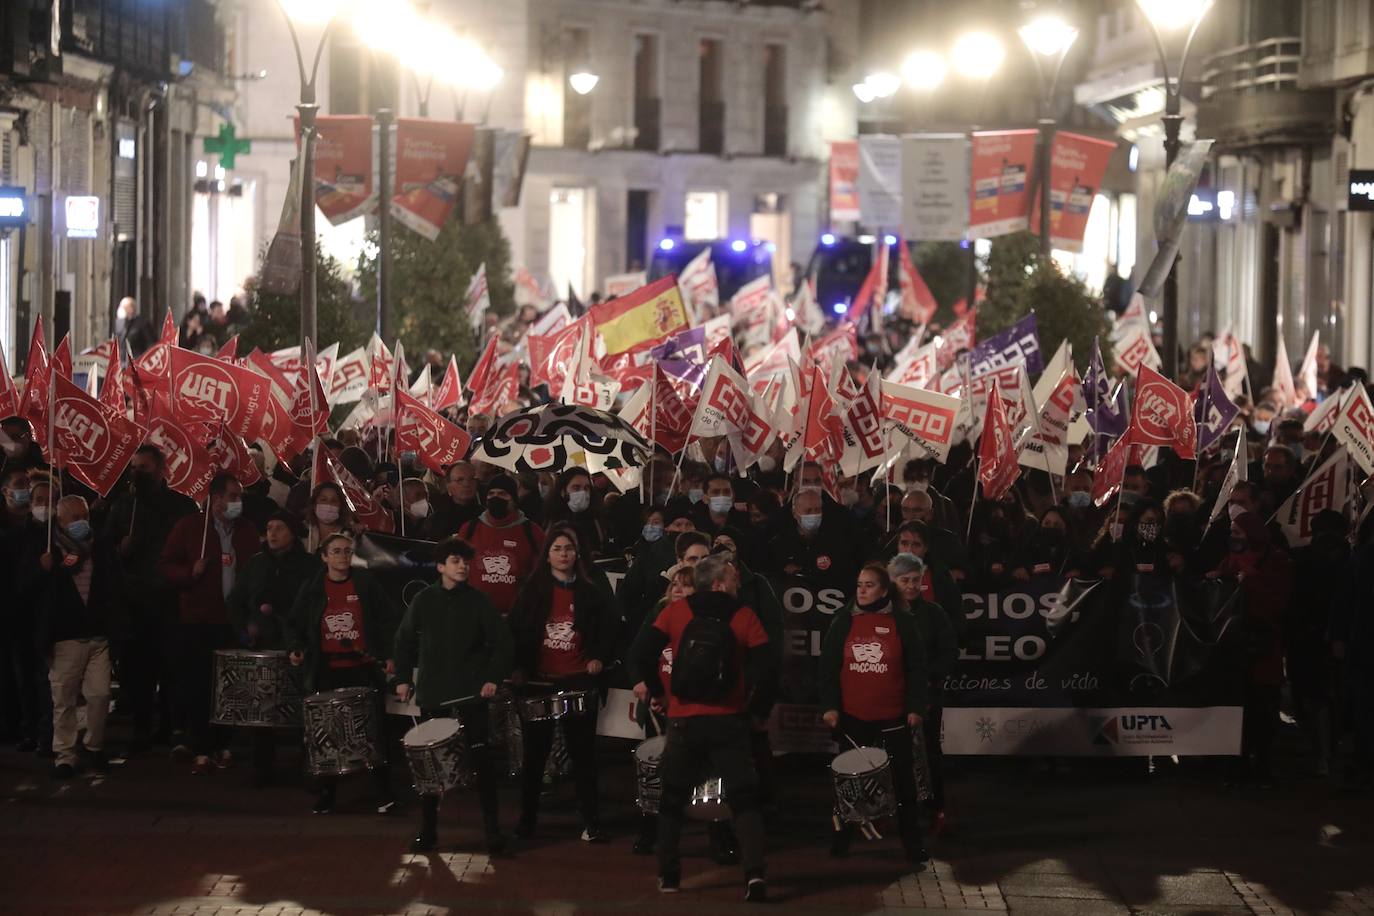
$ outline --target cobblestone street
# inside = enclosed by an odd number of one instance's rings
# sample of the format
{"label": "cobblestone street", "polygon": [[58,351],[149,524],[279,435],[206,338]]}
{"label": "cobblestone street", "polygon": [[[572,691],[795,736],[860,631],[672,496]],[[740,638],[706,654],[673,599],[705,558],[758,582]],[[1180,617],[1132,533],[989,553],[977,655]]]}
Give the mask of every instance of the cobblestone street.
{"label": "cobblestone street", "polygon": [[[386,819],[371,813],[366,785],[347,779],[335,815],[313,817],[301,782],[264,790],[247,789],[245,768],[193,777],[163,756],[138,757],[102,780],[84,776],[65,786],[52,783],[31,755],[0,756],[6,816],[0,820],[0,908],[17,913],[426,913],[452,910],[549,914],[640,911],[724,913],[743,909],[739,871],[709,863],[703,831],[696,827],[684,842],[684,893],[666,898],[655,891],[653,861],[630,854],[632,776],[627,753],[606,755],[601,778],[610,843],[592,847],[577,840],[570,785],[561,786],[547,802],[539,833],[509,857],[493,861],[482,853],[474,803],[464,796],[449,802],[442,815],[440,853],[409,855],[415,804]],[[1032,914],[1197,913],[1374,913],[1374,803],[1368,795],[1342,795],[1315,779],[1281,782],[1270,792],[1224,790],[1214,768],[1199,760],[1144,776],[1144,761],[1081,762],[1056,775],[1021,760],[958,760],[952,780],[951,806],[958,836],[931,842],[936,862],[920,874],[903,873],[895,839],[857,843],[848,860],[830,858],[825,835],[829,788],[818,761],[788,758],[780,767],[782,798],[770,831],[770,896],[793,913],[992,911]],[[503,796],[503,823],[514,823],[514,794]]]}

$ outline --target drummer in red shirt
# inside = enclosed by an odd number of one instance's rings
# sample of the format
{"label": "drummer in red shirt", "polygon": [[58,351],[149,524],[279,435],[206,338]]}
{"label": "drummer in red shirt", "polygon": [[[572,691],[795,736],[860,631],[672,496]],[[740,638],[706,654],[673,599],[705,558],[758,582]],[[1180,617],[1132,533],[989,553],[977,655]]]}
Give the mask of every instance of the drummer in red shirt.
{"label": "drummer in red shirt", "polygon": [[[542,685],[542,692],[593,690],[592,711],[560,719],[572,764],[583,825],[581,840],[596,843],[604,839],[599,825],[595,749],[597,681],[613,652],[621,615],[609,587],[594,578],[583,562],[577,533],[569,526],[556,526],[549,531],[545,550],[508,616],[516,642],[516,667],[511,680],[517,684]],[[555,720],[527,720],[523,727],[522,812],[515,831],[521,839],[534,835],[545,767],[553,743]]]}
{"label": "drummer in red shirt", "polygon": [[738,600],[740,573],[731,554],[705,556],[694,567],[694,594],[662,609],[652,626],[641,630],[630,653],[644,682],[635,686],[641,700],[665,695],[658,660],[665,646],[672,647],[671,691],[668,695],[668,736],[660,768],[662,783],[658,834],[659,890],[666,893],[679,891],[681,878],[679,846],[685,808],[702,770],[708,762],[719,774],[738,835],[746,881],[745,898],[751,902],[766,902],[763,817],[758,802],[758,781],[750,746],[750,715],[761,720],[770,711],[776,686],[777,656],[756,614]]}
{"label": "drummer in red shirt", "polygon": [[[916,619],[900,606],[889,575],[883,563],[869,562],[859,572],[855,599],[835,615],[822,644],[819,671],[823,721],[836,731],[836,739],[843,751],[853,746],[880,747],[887,751],[898,805],[898,821],[907,861],[918,865],[929,858],[923,844],[912,756],[912,729],[920,726],[926,708],[929,676],[926,655]],[[843,824],[834,837],[831,854],[841,856],[848,852],[853,827]]]}
{"label": "drummer in red shirt", "polygon": [[497,474],[487,484],[484,511],[476,518],[461,526],[457,534],[474,548],[475,554],[472,563],[471,586],[484,593],[503,617],[509,613],[516,600],[522,584],[535,569],[543,552],[545,537],[543,530],[515,506],[519,488],[514,478],[505,474]]}

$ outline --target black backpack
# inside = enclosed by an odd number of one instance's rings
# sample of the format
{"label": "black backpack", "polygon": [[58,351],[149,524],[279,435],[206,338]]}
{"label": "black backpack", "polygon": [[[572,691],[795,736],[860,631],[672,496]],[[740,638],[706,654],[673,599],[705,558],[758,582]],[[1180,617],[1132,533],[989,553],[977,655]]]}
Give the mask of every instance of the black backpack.
{"label": "black backpack", "polygon": [[693,703],[717,703],[726,699],[735,688],[739,677],[736,662],[736,638],[729,624],[734,611],[724,618],[695,612],[683,630],[673,662],[671,680],[671,692],[674,698]]}

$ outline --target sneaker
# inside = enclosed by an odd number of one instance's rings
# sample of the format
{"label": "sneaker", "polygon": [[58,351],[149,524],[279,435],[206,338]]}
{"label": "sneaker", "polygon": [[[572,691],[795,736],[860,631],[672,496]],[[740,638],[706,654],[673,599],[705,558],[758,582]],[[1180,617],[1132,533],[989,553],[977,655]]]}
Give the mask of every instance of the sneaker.
{"label": "sneaker", "polygon": [[324,815],[332,813],[335,801],[333,792],[322,792],[317,795],[316,801],[312,809],[313,813],[319,815]]}
{"label": "sneaker", "polygon": [[661,893],[676,893],[680,891],[680,871],[668,871],[659,875],[658,882],[658,888]]}
{"label": "sneaker", "polygon": [[75,770],[73,766],[66,763],[62,763],[53,767],[52,772],[53,779],[60,781],[64,781],[71,780],[75,774]]}
{"label": "sneaker", "polygon": [[605,837],[598,825],[592,824],[584,827],[579,838],[584,842],[591,843],[600,843],[605,842]]}
{"label": "sneaker", "polygon": [[226,749],[218,752],[213,759],[214,766],[219,769],[228,769],[234,767],[234,760],[230,751]]}
{"label": "sneaker", "polygon": [[423,853],[433,851],[437,846],[437,833],[423,830],[413,838],[410,844],[410,851],[413,853]]}
{"label": "sneaker", "polygon": [[192,775],[199,775],[206,774],[212,771],[214,766],[208,756],[201,755],[195,757],[191,769]]}
{"label": "sneaker", "polygon": [[752,903],[767,903],[767,888],[765,879],[760,877],[756,877],[748,880],[746,890],[745,901]]}
{"label": "sneaker", "polygon": [[377,803],[376,810],[377,814],[384,816],[390,814],[396,806],[396,800],[393,798],[384,798]]}

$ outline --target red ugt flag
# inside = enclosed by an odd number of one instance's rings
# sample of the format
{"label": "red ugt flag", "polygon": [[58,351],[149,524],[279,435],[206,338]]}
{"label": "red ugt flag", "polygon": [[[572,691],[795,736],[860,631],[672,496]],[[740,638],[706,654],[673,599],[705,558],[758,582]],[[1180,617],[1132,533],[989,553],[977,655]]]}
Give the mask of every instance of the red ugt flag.
{"label": "red ugt flag", "polygon": [[54,464],[64,465],[81,481],[104,496],[109,494],[129,463],[135,450],[144,437],[144,429],[105,407],[65,377],[56,374],[50,381],[55,387],[53,433],[54,442],[50,443],[50,457]]}
{"label": "red ugt flag", "polygon": [[271,381],[255,371],[179,348],[169,348],[170,395],[173,413],[177,418],[216,423],[223,421],[230,432],[247,439],[258,439],[267,407],[266,400],[271,397]]}
{"label": "red ugt flag", "polygon": [[348,470],[335,463],[322,443],[316,442],[312,479],[313,486],[330,481],[343,490],[347,504],[356,519],[369,529],[385,533],[392,533],[394,529],[394,516],[379,504],[375,499]]}
{"label": "red ugt flag", "polygon": [[1190,459],[1195,457],[1196,425],[1190,400],[1186,392],[1143,363],[1139,369],[1134,411],[1125,439],[1134,444],[1171,447],[1180,458]]}
{"label": "red ugt flag", "polygon": [[979,444],[979,479],[983,486],[984,497],[989,500],[997,500],[1008,491],[1019,475],[1019,466],[1010,424],[1006,416],[1000,396],[989,396],[983,431]]}
{"label": "red ugt flag", "polygon": [[395,393],[398,416],[397,425],[397,442],[401,450],[414,450],[422,463],[437,474],[443,474],[447,467],[466,456],[472,438],[465,431],[405,392],[398,389]]}

